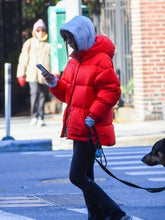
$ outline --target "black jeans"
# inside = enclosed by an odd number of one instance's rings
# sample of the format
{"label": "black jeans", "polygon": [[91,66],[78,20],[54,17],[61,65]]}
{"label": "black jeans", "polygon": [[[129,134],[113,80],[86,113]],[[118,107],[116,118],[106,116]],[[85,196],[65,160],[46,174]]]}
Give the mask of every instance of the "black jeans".
{"label": "black jeans", "polygon": [[94,163],[94,146],[89,146],[88,143],[84,142],[74,141],[73,146],[73,156],[72,158],[69,177],[71,182],[82,190],[88,211],[88,220],[120,220],[125,214],[115,202],[94,182],[94,173],[93,169]]}
{"label": "black jeans", "polygon": [[44,117],[44,107],[46,96],[47,89],[47,85],[43,84],[39,84],[38,82],[29,82],[30,92],[30,108],[31,116],[34,118],[36,118],[40,116],[42,120]]}

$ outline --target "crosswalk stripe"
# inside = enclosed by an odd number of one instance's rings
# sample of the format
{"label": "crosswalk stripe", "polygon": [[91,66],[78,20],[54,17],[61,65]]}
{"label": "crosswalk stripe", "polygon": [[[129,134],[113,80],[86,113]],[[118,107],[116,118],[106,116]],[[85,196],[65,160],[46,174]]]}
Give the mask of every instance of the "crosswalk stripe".
{"label": "crosswalk stripe", "polygon": [[50,204],[46,202],[39,199],[40,198],[36,198],[33,196],[17,196],[19,197],[15,196],[17,197],[0,197],[0,207],[39,207],[46,206],[50,205]]}
{"label": "crosswalk stripe", "polygon": [[[117,165],[130,164],[143,164],[141,163],[143,162],[139,161],[133,160],[135,161],[119,161],[113,162],[109,162],[106,164],[111,166],[112,165]],[[96,166],[99,166],[99,164],[96,164]]]}
{"label": "crosswalk stripe", "polygon": [[[142,156],[149,152],[149,151],[144,150],[143,152],[143,150],[139,151],[126,151],[114,152],[110,152],[106,150],[105,151],[105,155],[107,156],[122,155],[122,156],[127,155],[132,155],[134,154],[139,155],[139,157],[136,158],[139,158],[140,156],[140,155]],[[30,154],[34,155],[34,154],[46,156],[48,155],[52,155],[54,157],[60,157],[58,158],[65,157],[72,157],[72,153],[64,154],[59,153],[58,155],[58,152],[20,152],[20,154],[32,155]]]}
{"label": "crosswalk stripe", "polygon": [[126,172],[127,175],[154,175],[152,174],[156,175],[161,174],[165,174],[165,171],[143,171],[141,172]]}
{"label": "crosswalk stripe", "polygon": [[134,151],[126,151],[120,152],[122,151],[118,152],[105,152],[105,155],[125,155],[126,154],[127,155],[134,154],[138,155],[136,154],[143,154],[141,155],[146,154],[150,151],[136,151],[138,152]]}
{"label": "crosswalk stripe", "polygon": [[69,154],[63,155],[64,154],[60,154],[58,155],[53,155],[53,157],[60,157],[58,158],[67,157],[71,157],[73,155]]}
{"label": "crosswalk stripe", "polygon": [[121,159],[119,160],[124,159],[135,159],[142,158],[142,156],[138,155],[134,156],[118,156],[106,157],[107,160],[116,160]]}
{"label": "crosswalk stripe", "polygon": [[[109,156],[119,155],[123,155],[121,156],[125,155],[140,154],[140,155],[136,157],[139,158],[141,154],[141,156],[142,156],[146,154],[147,153],[149,152],[147,151],[140,151],[134,152],[136,151],[131,151],[129,152],[105,152],[106,158],[109,154]],[[61,157],[59,158],[64,157],[72,157],[72,154],[55,154],[52,156],[57,157]],[[131,159],[131,156],[130,157]]]}
{"label": "crosswalk stripe", "polygon": [[115,167],[117,166],[113,167],[112,165],[111,169],[116,170],[130,170],[143,169],[141,170],[146,169],[159,169],[162,167],[158,165],[159,166],[155,166],[151,168],[152,167],[146,166],[119,166]]}
{"label": "crosswalk stripe", "polygon": [[49,151],[30,151],[28,152],[21,152],[18,154],[25,155],[41,155],[46,156],[55,154],[55,152]]}
{"label": "crosswalk stripe", "polygon": [[68,208],[68,210],[76,212],[83,214],[87,214],[88,213],[86,208]]}
{"label": "crosswalk stripe", "polygon": [[156,182],[165,182],[165,178],[148,178],[148,180]]}

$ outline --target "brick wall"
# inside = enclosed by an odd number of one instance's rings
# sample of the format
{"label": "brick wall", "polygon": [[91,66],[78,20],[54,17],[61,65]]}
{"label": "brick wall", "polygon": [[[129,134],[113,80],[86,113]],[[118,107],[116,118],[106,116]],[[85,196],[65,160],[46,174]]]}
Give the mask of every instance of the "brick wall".
{"label": "brick wall", "polygon": [[132,39],[132,53],[133,65],[134,87],[134,104],[136,113],[139,120],[158,119],[165,119],[165,0],[131,0],[131,17]]}

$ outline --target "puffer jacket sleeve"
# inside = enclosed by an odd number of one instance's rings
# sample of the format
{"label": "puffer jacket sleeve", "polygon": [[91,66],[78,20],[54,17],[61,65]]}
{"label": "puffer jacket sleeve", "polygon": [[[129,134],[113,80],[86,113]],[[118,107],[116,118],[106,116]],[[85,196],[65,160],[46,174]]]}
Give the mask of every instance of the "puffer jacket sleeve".
{"label": "puffer jacket sleeve", "polygon": [[32,39],[28,39],[23,45],[22,50],[19,57],[17,69],[17,78],[21,76],[22,76],[26,75],[26,71],[29,59],[30,44],[31,40]]}
{"label": "puffer jacket sleeve", "polygon": [[58,78],[57,84],[56,86],[51,88],[50,86],[49,88],[50,92],[58,99],[62,102],[65,102],[66,86],[67,87],[66,83],[60,79]]}
{"label": "puffer jacket sleeve", "polygon": [[75,62],[74,61],[73,59],[71,60],[67,63],[67,66],[66,66],[61,78],[59,78],[60,77],[56,75],[58,78],[57,85],[56,86],[52,88],[50,87],[49,89],[52,94],[58,99],[62,102],[64,102],[68,104],[66,98],[67,100],[66,95],[68,92],[69,89],[70,91],[70,86],[68,85],[71,85],[72,79],[73,78],[69,79],[67,79],[74,75],[74,70],[72,73],[70,72],[71,66],[75,66],[71,64]]}
{"label": "puffer jacket sleeve", "polygon": [[105,116],[109,110],[111,108],[116,104],[119,99],[121,94],[120,83],[120,82],[113,68],[112,61],[111,64],[108,68],[106,68],[102,71],[100,68],[100,73],[96,76],[95,83],[95,88],[97,92],[97,96],[95,100],[92,104],[89,110],[89,116],[95,120],[96,123],[100,118],[101,118]]}

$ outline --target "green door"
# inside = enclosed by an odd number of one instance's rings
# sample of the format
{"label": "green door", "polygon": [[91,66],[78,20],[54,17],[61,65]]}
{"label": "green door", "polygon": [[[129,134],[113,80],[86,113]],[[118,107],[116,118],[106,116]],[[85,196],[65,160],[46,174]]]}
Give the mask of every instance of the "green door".
{"label": "green door", "polygon": [[56,9],[56,7],[52,6],[51,5],[48,9],[48,26],[49,40],[51,47],[51,53],[50,57],[51,61],[51,66],[52,72],[56,72],[57,71],[62,72],[64,69],[67,62],[67,58],[65,46],[62,38],[60,35],[59,31],[61,26],[65,23],[65,11],[61,9],[61,10]]}
{"label": "green door", "polygon": [[[51,47],[51,53],[50,57],[51,61],[51,67],[52,73],[61,72],[63,72],[65,67],[67,63],[67,57],[65,45],[59,31],[62,25],[63,26],[64,24],[66,19],[66,15],[65,4],[64,7],[59,7],[58,4],[55,6],[49,6],[48,9],[48,28],[49,40]],[[85,16],[89,17],[89,11],[87,6],[82,5],[82,14]],[[64,0],[62,1],[60,1],[65,3],[66,2]]]}

